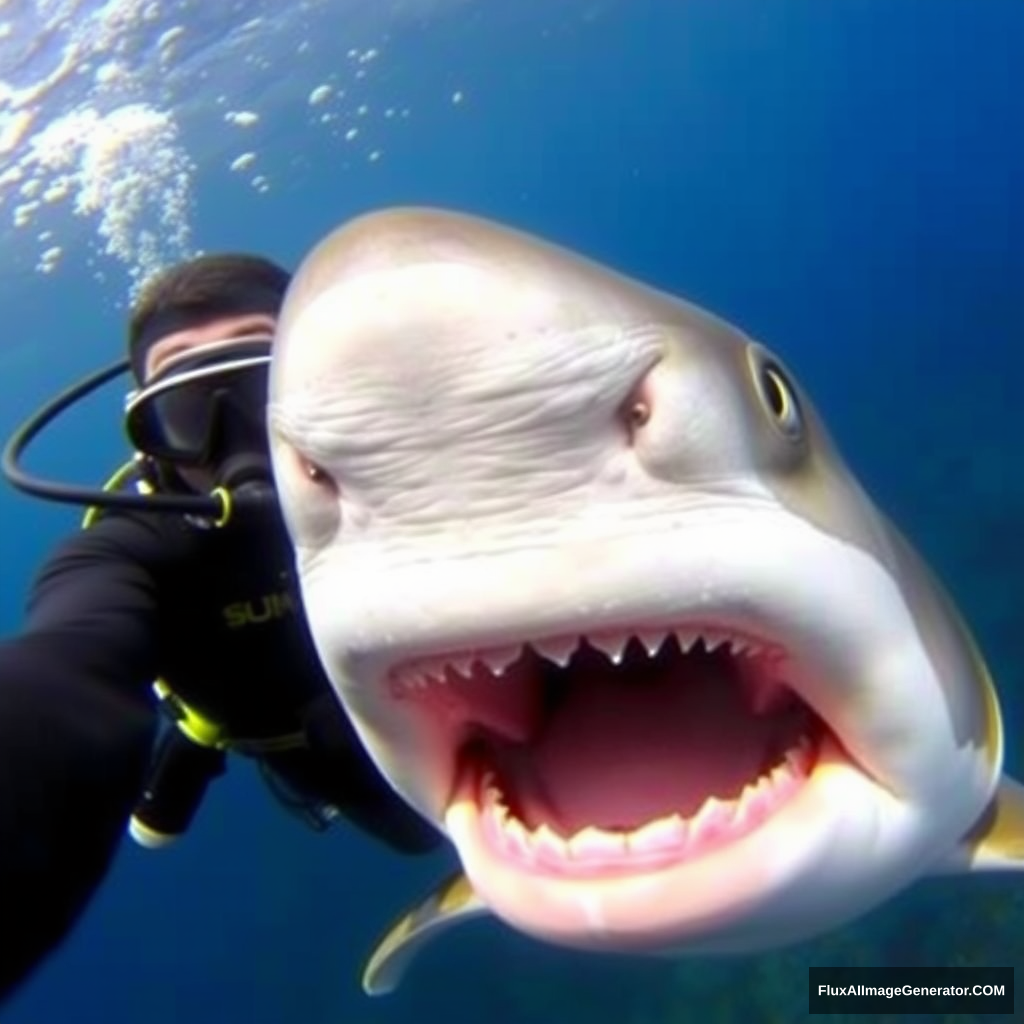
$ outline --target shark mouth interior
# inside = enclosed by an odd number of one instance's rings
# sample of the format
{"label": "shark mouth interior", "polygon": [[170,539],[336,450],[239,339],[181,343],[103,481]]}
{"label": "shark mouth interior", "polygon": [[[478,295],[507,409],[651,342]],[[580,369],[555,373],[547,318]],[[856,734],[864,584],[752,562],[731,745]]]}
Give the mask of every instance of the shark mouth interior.
{"label": "shark mouth interior", "polygon": [[451,798],[474,800],[486,843],[493,853],[529,869],[573,875],[653,868],[700,856],[743,837],[773,815],[811,776],[826,726],[785,682],[789,653],[779,645],[716,629],[694,628],[577,636],[405,663],[391,672],[391,694],[439,722],[451,745],[455,767]]}

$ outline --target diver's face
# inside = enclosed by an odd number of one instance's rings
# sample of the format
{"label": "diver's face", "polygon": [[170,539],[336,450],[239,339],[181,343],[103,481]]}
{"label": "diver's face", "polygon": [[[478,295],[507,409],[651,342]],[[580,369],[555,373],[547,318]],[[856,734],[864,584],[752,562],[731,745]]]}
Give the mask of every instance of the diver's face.
{"label": "diver's face", "polygon": [[192,349],[208,344],[236,339],[240,340],[257,335],[275,333],[276,319],[268,313],[240,314],[215,318],[200,326],[191,327],[166,336],[150,347],[145,364],[145,381],[149,380],[172,358]]}
{"label": "diver's face", "polygon": [[[147,382],[155,375],[172,359],[190,350],[209,344],[234,340],[242,341],[257,335],[273,335],[276,328],[276,318],[268,314],[259,313],[218,317],[198,326],[191,327],[166,336],[150,347],[145,363],[145,381]],[[211,490],[215,482],[213,473],[203,468],[178,467],[177,472],[179,477],[191,488],[200,494]]]}

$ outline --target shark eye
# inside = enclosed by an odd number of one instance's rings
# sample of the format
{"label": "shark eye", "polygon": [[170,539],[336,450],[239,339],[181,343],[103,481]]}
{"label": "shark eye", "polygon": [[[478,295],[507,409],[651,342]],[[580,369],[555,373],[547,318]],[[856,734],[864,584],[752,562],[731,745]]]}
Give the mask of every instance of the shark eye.
{"label": "shark eye", "polygon": [[309,481],[316,485],[327,487],[333,487],[333,481],[327,471],[315,463],[308,459],[301,457],[300,461],[303,474]]}
{"label": "shark eye", "polygon": [[634,387],[627,396],[619,408],[619,417],[626,430],[627,436],[631,439],[648,424],[652,415],[652,408],[650,396],[647,387],[646,380],[641,380]]}
{"label": "shark eye", "polygon": [[641,398],[637,398],[628,405],[626,412],[627,420],[631,427],[636,428],[644,426],[650,418],[650,408],[648,403]]}
{"label": "shark eye", "polygon": [[279,487],[290,500],[285,504],[289,507],[288,521],[293,536],[301,548],[319,548],[331,541],[341,527],[341,492],[337,481],[331,473],[289,444],[287,451],[280,454],[280,465],[285,471],[278,475]]}
{"label": "shark eye", "polygon": [[303,451],[284,430],[271,420],[270,435],[275,481],[281,500],[281,508],[293,541],[301,549],[318,549],[329,543],[341,527],[342,512],[341,489],[335,476]]}
{"label": "shark eye", "polygon": [[779,431],[790,440],[795,441],[803,440],[804,422],[801,410],[794,390],[783,370],[775,363],[769,360],[760,362],[755,369],[755,377],[759,396],[768,414]]}

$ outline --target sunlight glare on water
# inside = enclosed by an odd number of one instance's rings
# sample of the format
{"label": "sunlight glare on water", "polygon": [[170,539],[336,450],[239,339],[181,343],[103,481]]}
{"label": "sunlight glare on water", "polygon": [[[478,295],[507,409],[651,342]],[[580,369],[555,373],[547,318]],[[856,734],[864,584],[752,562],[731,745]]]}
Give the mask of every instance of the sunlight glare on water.
{"label": "sunlight glare on water", "polygon": [[[84,245],[98,279],[113,262],[128,275],[129,294],[157,268],[193,253],[194,185],[208,146],[229,147],[223,167],[246,187],[263,194],[272,188],[273,174],[260,148],[265,116],[251,101],[295,103],[310,123],[357,150],[357,157],[375,164],[386,149],[370,129],[375,119],[398,125],[410,118],[409,104],[371,105],[365,93],[386,56],[387,31],[397,20],[427,16],[441,7],[457,7],[465,0],[329,0],[283,5],[267,1],[212,5],[193,0],[0,0],[0,239],[16,260],[49,274]],[[344,60],[315,61],[319,22],[349,26],[351,40],[342,39]]]}

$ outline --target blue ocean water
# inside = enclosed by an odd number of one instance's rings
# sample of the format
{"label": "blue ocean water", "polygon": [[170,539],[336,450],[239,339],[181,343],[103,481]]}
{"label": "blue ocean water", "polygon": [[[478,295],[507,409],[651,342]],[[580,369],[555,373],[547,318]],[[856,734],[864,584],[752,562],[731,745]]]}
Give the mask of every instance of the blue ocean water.
{"label": "blue ocean water", "polygon": [[[1024,777],[1024,669],[1019,654],[1024,598],[1024,440],[1019,401],[1024,368],[1024,6],[1017,0],[558,0],[461,0],[381,5],[337,3],[310,4],[318,30],[309,47],[252,43],[240,28],[260,4],[211,9],[182,5],[176,22],[198,39],[188,141],[195,154],[189,246],[256,249],[291,265],[341,220],[371,208],[408,202],[450,206],[530,229],[715,310],[781,352],[813,396],[856,472],[944,578],[977,633],[1006,703],[1009,771]],[[1010,877],[928,882],[844,932],[793,951],[736,962],[680,965],[611,961],[540,947],[493,923],[474,924],[431,947],[396,995],[369,1002],[357,984],[364,957],[388,921],[437,878],[450,855],[410,864],[347,830],[312,835],[275,805],[246,765],[239,763],[213,791],[187,841],[157,854],[126,843],[103,889],[69,941],[32,980],[3,1017],[10,1024],[81,1022],[171,1024],[445,1020],[525,1024],[574,1018],[632,1024],[691,1020],[792,1021],[805,1017],[807,963],[1023,963],[1024,884]],[[5,434],[55,389],[120,354],[131,257],[96,254],[88,217],[68,227],[62,262],[49,273],[35,273],[25,230],[8,230],[0,289],[8,325],[0,342],[0,428]],[[77,522],[77,510],[41,504],[0,487],[0,630],[16,631],[30,574],[51,545]],[[116,387],[103,393],[40,444],[33,467],[81,481],[100,480],[123,454]],[[233,108],[262,111],[251,145],[271,187],[247,187],[225,166],[246,149],[201,74],[217,53],[238,68]],[[340,68],[357,105],[337,133],[311,120],[307,92]],[[373,73],[352,78],[349,48],[380,55],[357,63]]]}

